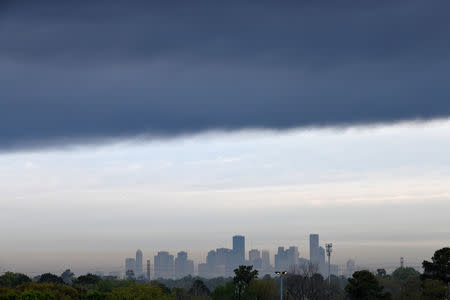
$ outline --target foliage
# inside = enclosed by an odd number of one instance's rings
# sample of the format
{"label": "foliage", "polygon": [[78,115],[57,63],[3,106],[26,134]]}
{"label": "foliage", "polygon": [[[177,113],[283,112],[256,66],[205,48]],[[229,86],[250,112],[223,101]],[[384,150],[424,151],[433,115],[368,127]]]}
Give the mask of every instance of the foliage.
{"label": "foliage", "polygon": [[40,274],[39,282],[42,283],[58,283],[63,284],[64,282],[62,278],[54,274],[50,273],[45,273],[41,275]]}
{"label": "foliage", "polygon": [[230,300],[235,299],[235,284],[232,282],[228,282],[224,285],[220,285],[215,288],[211,295],[212,299],[215,300]]}
{"label": "foliage", "polygon": [[450,281],[449,275],[450,273],[450,247],[445,247],[436,251],[431,259],[431,262],[427,261],[423,261],[422,265],[424,269],[423,279],[433,279],[440,280],[447,283]]}
{"label": "foliage", "polygon": [[7,272],[6,273],[0,276],[0,287],[15,287],[19,285],[24,283],[31,282],[31,280],[27,275],[19,273]]}
{"label": "foliage", "polygon": [[410,276],[403,282],[399,292],[400,293],[396,294],[395,300],[418,300],[422,299],[421,296],[422,292],[421,283],[419,276]]}
{"label": "foliage", "polygon": [[254,266],[246,266],[242,265],[240,266],[234,270],[235,275],[233,279],[233,282],[235,285],[239,300],[242,298],[242,295],[253,279],[257,278],[258,272],[257,270],[252,270]]}
{"label": "foliage", "polygon": [[21,293],[28,291],[40,292],[41,293],[51,295],[55,297],[55,299],[59,299],[63,300],[70,299],[79,299],[80,295],[77,290],[67,285],[55,283],[51,283],[45,282],[44,283],[30,282],[31,283],[26,283],[19,286],[14,290]]}
{"label": "foliage", "polygon": [[189,289],[188,293],[190,296],[194,296],[209,297],[211,293],[202,280],[197,279],[193,284],[191,288]]}
{"label": "foliage", "polygon": [[268,279],[267,277],[261,280],[252,280],[250,284],[249,290],[249,294],[253,296],[254,298],[253,299],[263,300],[278,299],[279,297],[279,289],[280,289],[278,281],[273,279],[269,277]]}
{"label": "foliage", "polygon": [[422,299],[427,300],[442,300],[446,298],[447,290],[446,286],[442,281],[433,279],[425,279],[423,283]]}
{"label": "foliage", "polygon": [[405,280],[412,276],[416,276],[416,277],[420,275],[421,274],[414,269],[415,268],[407,267],[399,267],[401,268],[397,268],[391,275],[394,279],[401,280]]}
{"label": "foliage", "polygon": [[381,286],[374,275],[370,272],[366,270],[361,271],[353,272],[352,278],[348,278],[348,283],[345,289],[350,299],[366,300],[379,299],[390,299],[390,294],[383,292],[383,286]]}
{"label": "foliage", "polygon": [[377,269],[377,275],[378,277],[382,277],[382,278],[387,276],[387,273],[385,269],[384,268],[381,268]]}
{"label": "foliage", "polygon": [[74,283],[76,284],[85,285],[94,285],[100,282],[101,278],[99,276],[89,273],[88,274],[80,276],[76,279]]}
{"label": "foliage", "polygon": [[146,284],[141,284],[135,283],[128,286],[115,289],[112,291],[110,299],[125,300],[151,300],[156,299],[160,300],[171,299],[168,295],[164,295],[161,289],[155,286]]}

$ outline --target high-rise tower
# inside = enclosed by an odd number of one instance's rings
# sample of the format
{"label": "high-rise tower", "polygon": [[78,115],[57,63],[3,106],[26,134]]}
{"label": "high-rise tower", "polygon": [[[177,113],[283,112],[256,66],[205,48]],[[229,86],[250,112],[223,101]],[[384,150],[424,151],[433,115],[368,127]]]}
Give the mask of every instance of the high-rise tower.
{"label": "high-rise tower", "polygon": [[310,234],[310,262],[318,266],[319,264],[319,235],[317,234]]}
{"label": "high-rise tower", "polygon": [[142,275],[143,273],[143,254],[141,250],[139,248],[136,252],[136,257],[135,261],[136,265],[135,270],[136,268],[136,277],[138,277]]}
{"label": "high-rise tower", "polygon": [[242,264],[245,260],[245,237],[243,236],[235,235],[237,236],[233,236],[232,241],[233,239],[233,253],[235,256],[237,260],[236,262],[239,264]]}

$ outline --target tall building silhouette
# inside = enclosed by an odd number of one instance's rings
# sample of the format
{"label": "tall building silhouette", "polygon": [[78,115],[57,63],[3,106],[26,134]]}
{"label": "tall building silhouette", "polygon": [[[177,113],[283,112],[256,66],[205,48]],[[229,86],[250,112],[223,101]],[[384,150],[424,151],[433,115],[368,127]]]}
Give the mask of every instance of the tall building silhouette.
{"label": "tall building silhouette", "polygon": [[174,275],[174,257],[167,252],[165,251],[161,251],[155,256],[154,257],[154,275],[155,279],[162,278],[169,279],[173,279]]}
{"label": "tall building silhouette", "polygon": [[139,248],[136,252],[136,257],[135,262],[136,264],[135,271],[136,269],[135,273],[136,277],[142,276],[143,274],[143,254],[141,250]]}
{"label": "tall building silhouette", "polygon": [[147,279],[150,283],[151,277],[151,262],[149,258],[147,261]]}
{"label": "tall building silhouette", "polygon": [[243,264],[245,261],[245,238],[244,236],[236,235],[235,237],[234,235],[232,239],[233,243],[233,254],[234,254],[236,258],[236,262],[239,266],[239,264]]}
{"label": "tall building silhouette", "polygon": [[256,249],[253,249],[249,251],[249,264],[253,266],[254,269],[258,270],[258,271],[262,269],[262,261],[260,251]]}
{"label": "tall building silhouette", "polygon": [[292,246],[285,250],[284,247],[278,247],[278,251],[275,255],[275,269],[278,271],[287,271],[293,266],[297,265],[299,261],[299,254],[298,247]]}
{"label": "tall building silhouette", "polygon": [[310,234],[309,244],[310,256],[310,262],[315,265],[318,266],[319,266],[319,235],[317,234]]}
{"label": "tall building silhouette", "polygon": [[184,277],[188,275],[192,275],[194,272],[194,263],[193,261],[188,259],[188,253],[184,251],[180,251],[182,252],[178,252],[177,256],[175,259],[175,278],[180,278]]}
{"label": "tall building silhouette", "polygon": [[134,258],[126,258],[125,261],[125,274],[130,274],[131,271],[134,276],[136,275],[136,262]]}

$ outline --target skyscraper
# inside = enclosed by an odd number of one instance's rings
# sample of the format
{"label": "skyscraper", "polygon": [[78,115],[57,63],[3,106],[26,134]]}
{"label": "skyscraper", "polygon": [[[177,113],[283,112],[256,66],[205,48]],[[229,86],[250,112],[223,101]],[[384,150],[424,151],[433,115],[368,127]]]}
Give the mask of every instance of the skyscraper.
{"label": "skyscraper", "polygon": [[142,276],[143,274],[143,254],[141,250],[139,248],[136,252],[136,257],[135,261],[136,265],[135,269],[136,271],[135,273],[136,277]]}
{"label": "skyscraper", "polygon": [[259,270],[263,269],[262,268],[262,261],[260,253],[260,251],[256,249],[253,249],[249,251],[249,261],[250,265],[253,265],[253,268]]}
{"label": "skyscraper", "polygon": [[151,277],[151,263],[149,258],[147,261],[147,279],[150,283]]}
{"label": "skyscraper", "polygon": [[236,263],[240,264],[244,263],[245,259],[245,237],[243,236],[235,235],[237,236],[233,236],[232,241],[233,239],[233,252],[236,258]]}
{"label": "skyscraper", "polygon": [[155,279],[160,278],[172,279],[174,276],[174,257],[167,252],[165,251],[161,251],[155,256],[154,257],[154,275]]}
{"label": "skyscraper", "polygon": [[278,251],[276,255],[275,256],[275,269],[279,271],[287,271],[293,266],[297,265],[299,262],[299,254],[298,247],[292,246],[286,250],[282,247],[278,247]]}
{"label": "skyscraper", "polygon": [[270,252],[267,250],[263,250],[262,253],[262,268],[265,270],[269,268],[270,266]]}
{"label": "skyscraper", "polygon": [[299,254],[298,247],[294,246],[292,246],[287,249],[287,259],[289,267],[295,265],[297,265],[299,261]]}
{"label": "skyscraper", "polygon": [[319,235],[317,234],[310,234],[310,261],[311,263],[316,265],[317,267],[319,264]]}
{"label": "skyscraper", "polygon": [[175,259],[175,278],[180,278],[184,277],[188,275],[192,275],[194,272],[194,264],[192,260],[188,260],[188,256],[187,252],[182,251],[178,253],[176,258]]}
{"label": "skyscraper", "polygon": [[324,248],[320,246],[318,252],[318,264],[319,272],[323,275],[328,274],[325,260],[325,250]]}
{"label": "skyscraper", "polygon": [[136,274],[136,262],[134,258],[126,258],[125,261],[125,272],[126,276],[131,276],[131,271],[133,276],[133,278]]}

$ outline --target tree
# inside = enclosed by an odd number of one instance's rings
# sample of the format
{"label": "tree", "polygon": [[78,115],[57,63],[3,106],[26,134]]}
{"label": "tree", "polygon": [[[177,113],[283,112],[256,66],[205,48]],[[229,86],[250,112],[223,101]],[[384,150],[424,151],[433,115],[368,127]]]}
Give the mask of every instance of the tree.
{"label": "tree", "polygon": [[13,288],[23,283],[30,282],[31,282],[31,280],[27,275],[20,273],[6,272],[6,273],[0,276],[0,286],[3,287],[8,287]]}
{"label": "tree", "polygon": [[352,278],[348,278],[348,283],[345,289],[350,299],[366,300],[385,299],[389,299],[391,298],[389,293],[383,293],[383,286],[381,286],[374,275],[370,272],[366,270],[360,271],[354,272]]}
{"label": "tree", "polygon": [[422,291],[420,277],[418,276],[411,276],[406,279],[406,280],[402,285],[397,297],[394,298],[397,300],[420,300],[423,298],[421,297]]}
{"label": "tree", "polygon": [[138,284],[134,282],[128,286],[117,288],[112,291],[112,296],[108,299],[132,300],[146,300],[159,299],[157,300],[168,299],[166,300],[172,299],[168,296],[163,294],[162,290],[159,287],[146,284]]}
{"label": "tree", "polygon": [[150,284],[153,286],[155,286],[159,288],[164,293],[162,294],[168,295],[172,292],[171,291],[169,287],[168,287],[164,284],[158,281],[154,280],[152,280]]}
{"label": "tree", "polygon": [[446,286],[442,281],[434,279],[424,279],[422,286],[423,284],[422,298],[420,299],[427,300],[444,300],[446,297],[447,292],[447,288]]}
{"label": "tree", "polygon": [[63,284],[64,282],[61,277],[58,276],[54,274],[50,273],[45,273],[41,275],[40,274],[39,283],[59,283]]}
{"label": "tree", "polygon": [[234,271],[235,275],[233,279],[233,283],[235,284],[238,296],[238,299],[241,300],[242,295],[245,290],[250,284],[250,283],[253,279],[257,278],[258,272],[257,270],[252,270],[254,266],[246,266],[242,265],[235,269]]}
{"label": "tree", "polygon": [[278,299],[279,297],[279,291],[280,289],[278,280],[273,279],[269,277],[265,277],[264,279],[258,280],[253,280],[251,281],[249,289],[250,293],[253,297],[253,299],[264,300]]}
{"label": "tree", "polygon": [[212,299],[215,300],[234,300],[235,298],[235,284],[232,282],[228,282],[224,285],[220,285],[215,288],[211,295]]}
{"label": "tree", "polygon": [[101,280],[99,276],[89,273],[85,275],[83,275],[78,277],[75,281],[76,284],[85,285],[94,285],[96,284]]}
{"label": "tree", "polygon": [[22,293],[18,299],[25,300],[51,300],[55,299],[55,296],[47,292],[33,291],[25,291],[27,292]]}
{"label": "tree", "polygon": [[381,269],[377,269],[377,276],[381,277],[382,278],[387,276],[387,273],[385,269],[383,268],[379,268]]}
{"label": "tree", "polygon": [[208,289],[202,280],[198,279],[196,280],[195,280],[188,292],[189,295],[192,296],[196,296],[209,297],[211,294],[210,290]]}
{"label": "tree", "polygon": [[422,265],[424,269],[424,273],[423,274],[422,279],[434,279],[442,281],[448,284],[450,279],[448,276],[450,273],[450,247],[445,247],[436,251],[431,259],[431,262],[427,261],[423,261]]}
{"label": "tree", "polygon": [[393,272],[391,276],[395,279],[400,280],[405,280],[412,276],[418,276],[421,274],[414,269],[415,268],[407,267],[401,267],[399,268],[398,268]]}
{"label": "tree", "polygon": [[286,291],[288,296],[297,299],[324,299],[326,296],[328,286],[324,280],[323,276],[316,272],[318,271],[317,265],[310,263],[308,264],[304,264],[297,266],[292,266],[289,271],[286,280]]}

